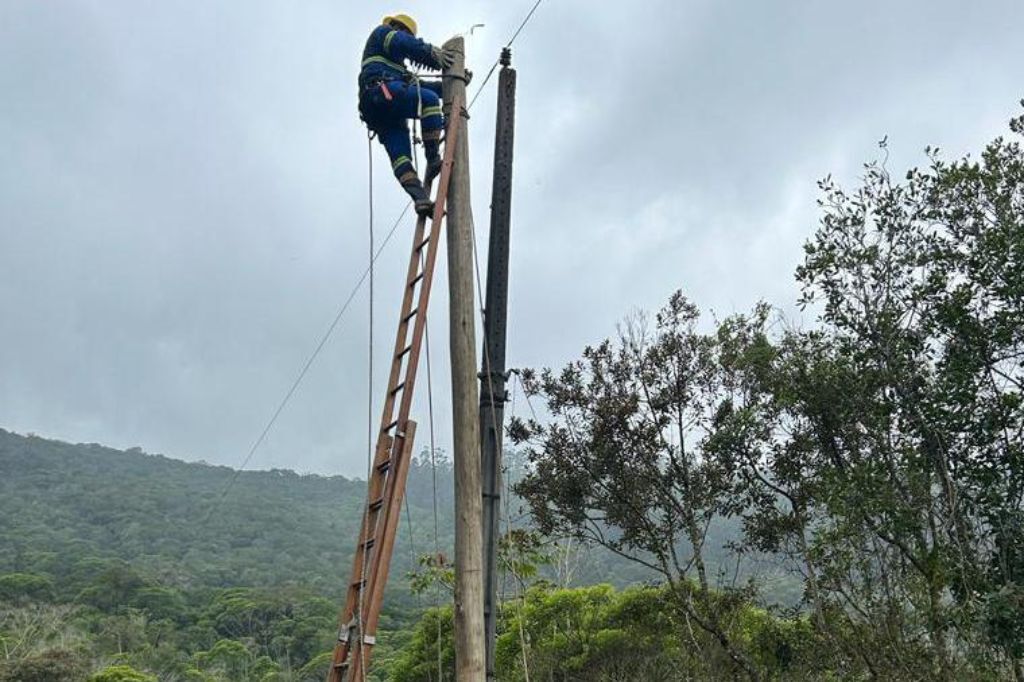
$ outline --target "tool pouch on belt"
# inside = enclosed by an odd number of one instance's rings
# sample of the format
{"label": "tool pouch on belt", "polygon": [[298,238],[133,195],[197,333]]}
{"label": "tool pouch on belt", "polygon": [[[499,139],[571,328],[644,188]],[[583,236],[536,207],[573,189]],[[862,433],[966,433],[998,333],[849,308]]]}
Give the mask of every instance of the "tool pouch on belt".
{"label": "tool pouch on belt", "polygon": [[375,110],[379,112],[382,107],[393,101],[394,95],[388,87],[386,81],[381,80],[366,85],[360,92],[359,103],[358,107],[361,119],[365,122],[372,117]]}

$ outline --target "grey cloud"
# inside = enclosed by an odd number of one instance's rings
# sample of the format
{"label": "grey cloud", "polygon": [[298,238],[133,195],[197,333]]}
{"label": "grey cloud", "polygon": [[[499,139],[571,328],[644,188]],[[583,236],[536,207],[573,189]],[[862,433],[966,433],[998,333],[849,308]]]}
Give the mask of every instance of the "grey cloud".
{"label": "grey cloud", "polygon": [[[364,267],[367,259],[366,135],[354,113],[354,76],[365,33],[391,6],[309,2],[289,6],[272,2],[185,3],[15,0],[0,7],[0,204],[0,423],[3,427],[237,465]],[[1018,2],[723,3],[707,1],[604,4],[547,0],[516,44],[515,63],[520,72],[510,349],[512,364],[558,364],[601,337],[634,306],[656,307],[679,286],[700,304],[728,314],[763,297],[785,308],[793,298],[792,270],[816,217],[814,180],[828,172],[853,183],[879,136],[889,134],[894,169],[920,162],[922,146],[935,142],[959,154],[998,134],[1017,104],[1023,49],[1015,31],[1024,15]],[[367,439],[367,296],[364,290],[251,466],[359,474]],[[409,2],[429,39],[487,23],[468,39],[473,65],[481,78],[530,3],[459,2]],[[379,263],[375,280],[375,417],[394,323],[410,226],[408,219]],[[471,122],[477,232],[485,239],[493,117],[492,90],[479,100]],[[447,444],[446,283],[441,272],[431,320],[439,445]],[[405,203],[377,145],[373,147],[378,243]],[[421,389],[415,412],[426,424],[426,396]]]}

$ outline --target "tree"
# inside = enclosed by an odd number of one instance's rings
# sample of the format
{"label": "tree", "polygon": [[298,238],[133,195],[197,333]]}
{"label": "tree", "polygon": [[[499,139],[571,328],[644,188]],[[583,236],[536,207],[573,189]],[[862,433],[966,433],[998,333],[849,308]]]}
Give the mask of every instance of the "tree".
{"label": "tree", "polygon": [[4,660],[13,661],[30,657],[48,649],[59,651],[73,648],[81,639],[81,634],[71,623],[78,610],[74,607],[66,605],[33,604],[14,608],[0,608],[0,651]]}
{"label": "tree", "polygon": [[[817,475],[833,484],[822,499],[841,545],[858,543],[874,557],[850,577],[866,605],[907,615],[899,630],[909,642],[920,632],[927,633],[932,676],[950,680],[972,664],[957,653],[965,648],[983,657],[985,638],[1002,648],[1019,678],[1024,679],[1012,632],[980,632],[972,625],[985,620],[987,607],[1014,609],[1014,601],[997,597],[1023,581],[1024,473],[1024,155],[1019,142],[998,138],[986,147],[979,160],[942,161],[937,150],[929,150],[929,168],[909,171],[903,183],[894,182],[884,165],[868,165],[863,186],[850,195],[828,180],[822,182],[824,217],[798,273],[806,302],[822,301],[823,338],[847,377],[840,411],[804,392],[797,407],[810,418],[824,456],[811,461]],[[1024,134],[1024,117],[1010,123],[1014,135]]]}
{"label": "tree", "polygon": [[201,671],[200,675],[219,675],[233,682],[245,682],[252,679],[259,680],[279,671],[281,667],[268,657],[257,655],[242,642],[227,639],[218,641],[209,651],[195,653],[196,670]]}
{"label": "tree", "polygon": [[54,584],[51,577],[28,573],[10,573],[0,576],[0,602],[4,602],[19,605],[30,602],[47,601],[52,600],[54,593]]}
{"label": "tree", "polygon": [[90,677],[88,682],[158,682],[155,676],[140,672],[127,665],[114,665],[108,667],[101,671],[94,674]]}
{"label": "tree", "polygon": [[[559,371],[523,372],[527,393],[543,396],[552,421],[515,422],[510,430],[515,441],[529,444],[530,471],[516,487],[543,533],[573,537],[600,545],[661,575],[669,584],[686,625],[705,631],[730,659],[753,680],[761,676],[742,646],[730,636],[731,624],[713,587],[728,590],[732,598],[743,601],[744,594],[723,583],[715,585],[707,567],[708,544],[708,532],[716,518],[733,514],[741,482],[731,467],[705,452],[717,429],[716,417],[728,402],[731,388],[718,368],[724,345],[715,337],[697,333],[698,309],[678,293],[656,317],[653,325],[641,315],[626,322],[617,339],[584,349],[582,358]],[[754,324],[766,318],[767,307],[757,309]]]}
{"label": "tree", "polygon": [[0,665],[0,682],[78,682],[83,679],[87,671],[87,661],[81,654],[65,649],[53,649],[44,652]]}
{"label": "tree", "polygon": [[150,586],[146,578],[130,565],[124,562],[112,562],[95,577],[87,588],[82,591],[78,598],[80,602],[94,606],[102,611],[111,612],[131,605],[139,594]]}

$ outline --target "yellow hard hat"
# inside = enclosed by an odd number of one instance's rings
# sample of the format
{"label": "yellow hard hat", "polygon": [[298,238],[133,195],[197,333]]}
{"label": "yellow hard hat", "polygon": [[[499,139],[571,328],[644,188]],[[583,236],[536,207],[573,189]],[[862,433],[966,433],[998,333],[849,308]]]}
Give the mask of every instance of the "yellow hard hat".
{"label": "yellow hard hat", "polygon": [[408,29],[415,37],[418,33],[418,26],[416,21],[410,16],[406,14],[395,14],[393,15],[385,16],[381,22],[386,25],[392,22],[398,22]]}

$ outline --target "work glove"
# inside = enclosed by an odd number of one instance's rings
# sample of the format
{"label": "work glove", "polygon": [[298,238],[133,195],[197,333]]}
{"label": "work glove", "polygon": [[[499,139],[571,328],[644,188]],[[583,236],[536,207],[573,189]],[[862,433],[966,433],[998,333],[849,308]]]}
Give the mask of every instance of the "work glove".
{"label": "work glove", "polygon": [[456,55],[453,51],[443,49],[439,47],[432,47],[431,53],[434,60],[437,64],[439,64],[442,70],[447,70],[455,63]]}

